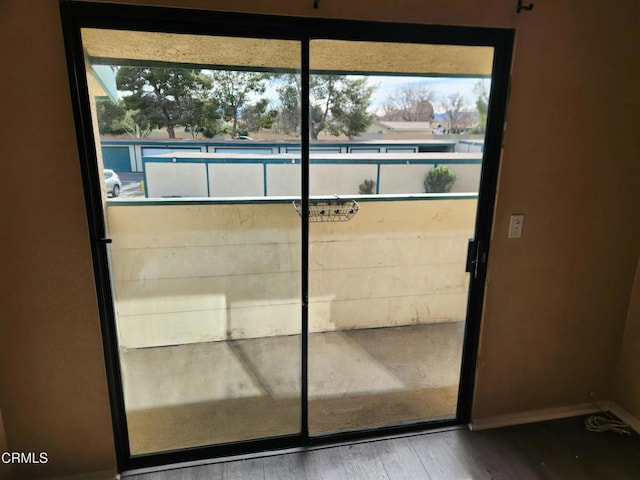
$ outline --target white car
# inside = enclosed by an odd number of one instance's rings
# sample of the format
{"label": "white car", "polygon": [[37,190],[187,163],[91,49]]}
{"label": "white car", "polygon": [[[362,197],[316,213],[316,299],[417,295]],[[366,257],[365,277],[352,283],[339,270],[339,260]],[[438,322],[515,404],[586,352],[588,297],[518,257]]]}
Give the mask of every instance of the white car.
{"label": "white car", "polygon": [[121,182],[118,176],[114,170],[108,169],[104,169],[105,183],[108,196],[109,194],[113,197],[118,197],[120,193],[121,187]]}

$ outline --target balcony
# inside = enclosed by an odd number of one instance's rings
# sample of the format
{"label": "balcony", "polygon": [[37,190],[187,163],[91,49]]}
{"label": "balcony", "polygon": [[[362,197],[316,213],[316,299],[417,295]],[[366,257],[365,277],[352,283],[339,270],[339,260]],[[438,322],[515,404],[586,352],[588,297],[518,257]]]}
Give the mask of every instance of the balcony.
{"label": "balcony", "polygon": [[[112,238],[111,263],[126,408],[132,454],[139,454],[297,433],[300,429],[301,339],[301,221],[289,198],[234,202],[213,199],[183,200],[178,199],[109,201],[106,209],[109,234]],[[473,233],[477,203],[475,194],[438,194],[432,195],[356,197],[361,208],[349,222],[309,224],[309,427],[313,434],[453,417],[456,407],[468,281],[465,267],[467,240]]]}

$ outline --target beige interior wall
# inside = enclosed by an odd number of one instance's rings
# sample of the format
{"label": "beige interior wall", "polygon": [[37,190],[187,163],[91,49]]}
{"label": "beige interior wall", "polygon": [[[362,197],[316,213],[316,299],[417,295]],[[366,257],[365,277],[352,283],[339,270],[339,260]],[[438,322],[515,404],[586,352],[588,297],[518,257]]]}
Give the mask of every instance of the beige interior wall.
{"label": "beige interior wall", "polygon": [[[629,132],[611,125],[634,124],[638,103],[636,83],[628,68],[629,59],[637,57],[638,33],[639,3],[632,1],[621,2],[615,13],[605,1],[597,1],[577,9],[568,2],[538,3],[533,12],[520,18],[504,154],[501,171],[486,295],[473,415],[475,419],[590,402],[588,393],[593,391],[599,399],[609,399],[640,244],[638,223],[633,220],[640,204],[637,187],[640,177],[637,155],[627,144]],[[513,213],[525,213],[524,237],[519,240],[507,239],[508,216]]]}
{"label": "beige interior wall", "polygon": [[57,1],[0,1],[0,38],[4,46],[0,84],[3,99],[0,126],[0,146],[3,182],[0,191],[2,230],[0,245],[0,402],[8,448],[12,451],[47,452],[50,460],[46,465],[12,465],[14,478],[46,477],[115,469],[114,447],[96,296],[66,63]]}
{"label": "beige interior wall", "polygon": [[639,262],[632,293],[622,345],[614,387],[613,400],[637,419],[640,419],[640,300],[640,262]]}
{"label": "beige interior wall", "polygon": [[[506,144],[500,180],[473,416],[478,419],[516,412],[585,402],[586,392],[593,390],[602,398],[610,395],[640,243],[636,219],[640,175],[636,149],[628,139],[633,133],[638,110],[637,81],[632,73],[640,32],[637,26],[640,4],[635,0],[621,0],[614,5],[604,0],[577,3],[570,0],[538,1],[532,13],[515,14],[515,1],[436,0],[432,2],[365,0],[344,2],[320,1],[320,10],[313,10],[311,1],[273,0],[269,2],[206,0],[186,0],[178,3],[186,7],[405,22],[514,27],[518,29]],[[5,0],[0,3],[0,39],[5,46],[0,87],[4,100],[0,132],[4,182],[0,194],[3,224],[0,301],[0,401],[9,448],[27,450],[48,449],[51,460],[46,466],[18,467],[16,476],[39,477],[108,469],[115,466],[91,260],[57,0]],[[523,239],[506,240],[509,213],[526,213]],[[138,4],[177,4],[177,0],[136,0]],[[634,342],[633,332],[627,331],[625,342]]]}
{"label": "beige interior wall", "polygon": [[[9,451],[5,432],[2,417],[2,413],[0,410],[0,453],[3,452]],[[0,479],[4,480],[11,478],[11,465],[0,462]]]}

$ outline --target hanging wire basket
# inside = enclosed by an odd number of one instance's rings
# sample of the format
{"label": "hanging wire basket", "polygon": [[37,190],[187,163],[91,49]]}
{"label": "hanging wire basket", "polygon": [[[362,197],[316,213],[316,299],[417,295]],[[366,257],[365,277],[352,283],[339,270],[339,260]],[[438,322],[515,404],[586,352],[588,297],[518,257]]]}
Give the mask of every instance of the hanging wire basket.
{"label": "hanging wire basket", "polygon": [[[345,222],[350,220],[358,211],[360,207],[355,200],[337,199],[323,199],[321,200],[309,199],[309,222],[315,223],[320,222]],[[297,213],[302,217],[302,205],[301,201],[294,201],[293,205]]]}

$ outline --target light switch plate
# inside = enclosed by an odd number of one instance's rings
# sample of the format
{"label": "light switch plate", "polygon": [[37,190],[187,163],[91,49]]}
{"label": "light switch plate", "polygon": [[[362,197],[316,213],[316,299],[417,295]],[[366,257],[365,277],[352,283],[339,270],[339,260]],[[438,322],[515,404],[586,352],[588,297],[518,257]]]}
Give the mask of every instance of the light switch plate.
{"label": "light switch plate", "polygon": [[524,219],[524,214],[512,214],[510,218],[509,229],[508,234],[508,238],[521,238],[523,229]]}

